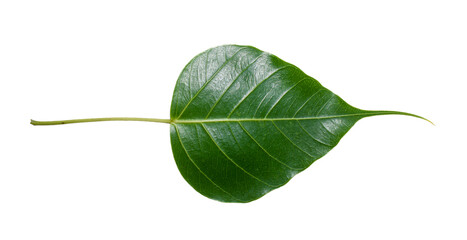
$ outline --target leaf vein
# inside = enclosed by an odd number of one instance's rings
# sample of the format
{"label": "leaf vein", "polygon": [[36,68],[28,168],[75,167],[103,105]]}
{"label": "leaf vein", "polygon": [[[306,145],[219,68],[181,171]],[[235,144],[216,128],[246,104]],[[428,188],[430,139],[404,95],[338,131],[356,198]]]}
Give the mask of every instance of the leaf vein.
{"label": "leaf vein", "polygon": [[209,49],[206,53],[205,69],[205,77],[204,75],[206,82],[208,78],[207,74],[208,68],[209,59],[209,55],[213,48]]}
{"label": "leaf vein", "polygon": [[302,81],[306,79],[308,77],[306,77],[302,79],[295,84],[287,90],[282,94],[281,95],[271,108],[270,108],[265,117],[266,119],[268,116],[277,105],[283,98],[287,93],[295,87]]}
{"label": "leaf vein", "polygon": [[322,122],[323,121],[319,121],[321,126],[328,132],[332,135],[336,137],[337,137],[334,133],[329,130]]}
{"label": "leaf vein", "polygon": [[183,143],[180,136],[178,128],[175,126],[178,138],[182,147],[190,161],[192,162],[199,172],[215,186],[233,198],[241,202],[245,202],[245,201],[233,196],[233,195],[218,185],[203,172],[190,156]]}
{"label": "leaf vein", "polygon": [[335,147],[331,145],[320,140],[316,138],[307,131],[302,125],[298,119],[297,121],[298,123],[301,128],[313,139],[319,143],[321,143],[321,144],[332,148]]}
{"label": "leaf vein", "polygon": [[240,51],[247,48],[248,47],[242,47],[223,63],[209,79],[203,85],[189,101],[179,115],[177,119],[179,119],[182,115],[184,112],[192,102],[207,85],[208,83],[212,81],[215,77]]}
{"label": "leaf vein", "polygon": [[219,103],[222,98],[230,88],[236,81],[245,71],[249,69],[249,67],[253,64],[262,56],[264,56],[264,52],[260,54],[245,68],[245,69],[241,71],[238,75],[230,84],[224,91],[222,94],[211,108],[206,117],[204,118],[206,119],[208,118],[214,109],[217,104]]}
{"label": "leaf vein", "polygon": [[191,86],[191,81],[193,72],[193,68],[194,62],[193,62],[190,67],[188,82],[188,93],[190,98],[192,97]]}
{"label": "leaf vein", "polygon": [[293,116],[294,118],[300,111],[312,98],[314,96],[324,89],[325,88],[321,88],[321,89],[317,91],[308,98],[302,105],[295,113]]}
{"label": "leaf vein", "polygon": [[238,122],[240,126],[247,135],[262,149],[265,153],[278,162],[289,168],[293,170],[301,170],[303,169],[295,168],[294,168],[286,164],[275,157],[273,156],[260,145],[256,140],[243,126],[240,122]]}
{"label": "leaf vein", "polygon": [[255,117],[262,104],[267,97],[271,92],[272,91],[268,91],[262,99],[259,104],[255,111],[255,114],[254,112],[253,117]]}
{"label": "leaf vein", "polygon": [[331,99],[333,99],[335,95],[333,94],[331,94],[331,96],[329,98],[323,105],[316,114],[317,116],[324,110],[326,106],[330,103]]}
{"label": "leaf vein", "polygon": [[267,77],[264,79],[259,83],[252,89],[240,100],[229,114],[227,117],[227,118],[231,118],[230,117],[240,105],[254,90],[268,79],[272,77],[275,74],[284,69],[288,67],[293,67],[293,65],[289,64],[284,66],[280,68],[279,68],[272,73]]}
{"label": "leaf vein", "polygon": [[275,186],[271,185],[264,181],[258,178],[258,177],[247,171],[243,168],[225,153],[222,149],[216,142],[213,137],[210,133],[206,128],[204,124],[201,124],[204,130],[208,135],[211,140],[217,147],[227,159],[231,162],[238,168],[256,180],[267,186],[275,188],[279,186]]}
{"label": "leaf vein", "polygon": [[290,142],[297,148],[313,159],[313,158],[317,158],[311,155],[293,142],[285,133],[281,130],[280,129],[274,122],[275,121],[271,121],[277,130]]}
{"label": "leaf vein", "polygon": [[188,124],[192,123],[196,124],[200,123],[217,122],[250,122],[273,121],[281,121],[304,120],[318,120],[325,119],[340,118],[356,116],[370,116],[375,115],[374,113],[370,112],[366,113],[358,113],[350,114],[334,115],[314,117],[293,118],[235,118],[213,119],[204,119],[182,120],[175,120],[171,122],[174,124]]}

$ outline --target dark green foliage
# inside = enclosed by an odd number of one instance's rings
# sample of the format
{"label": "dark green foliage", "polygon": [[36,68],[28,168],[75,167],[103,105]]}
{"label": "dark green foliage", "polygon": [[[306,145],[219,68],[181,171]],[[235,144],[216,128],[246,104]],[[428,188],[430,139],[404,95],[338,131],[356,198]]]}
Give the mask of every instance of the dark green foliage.
{"label": "dark green foliage", "polygon": [[288,63],[269,53],[247,46],[226,45],[207,50],[191,60],[182,72],[175,87],[171,108],[171,138],[173,153],[178,167],[183,176],[193,188],[207,197],[225,202],[250,202],[285,184],[296,174],[305,169],[332,149],[357,121],[363,117],[388,114],[399,114],[415,116],[407,113],[388,111],[365,111],[353,107],[292,64]]}

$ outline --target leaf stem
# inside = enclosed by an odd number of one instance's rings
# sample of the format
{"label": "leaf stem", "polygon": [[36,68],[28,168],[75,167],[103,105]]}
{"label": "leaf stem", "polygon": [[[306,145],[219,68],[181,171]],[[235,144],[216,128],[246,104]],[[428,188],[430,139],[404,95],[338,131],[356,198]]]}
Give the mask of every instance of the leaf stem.
{"label": "leaf stem", "polygon": [[93,122],[108,121],[137,121],[152,122],[167,123],[171,123],[171,119],[166,119],[146,118],[142,118],[122,117],[112,117],[108,118],[98,118],[76,119],[67,120],[51,121],[40,121],[32,120],[31,118],[31,124],[36,126],[39,125],[57,125],[75,123]]}

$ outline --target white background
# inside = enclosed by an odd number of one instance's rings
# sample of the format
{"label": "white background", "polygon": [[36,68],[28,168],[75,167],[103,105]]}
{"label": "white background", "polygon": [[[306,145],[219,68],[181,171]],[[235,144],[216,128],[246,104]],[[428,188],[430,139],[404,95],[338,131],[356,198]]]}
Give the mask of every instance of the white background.
{"label": "white background", "polygon": [[[0,1],[0,239],[296,239],[467,239],[467,165],[466,142],[467,18],[465,1],[179,1]],[[226,204],[207,199],[192,189],[179,174],[173,159],[169,138],[169,126],[165,124],[134,122],[111,122],[39,127],[29,126],[29,119],[46,120],[118,116],[168,118],[172,92],[180,71],[191,58],[210,47],[231,43],[258,47],[296,65],[354,106],[365,109],[406,111],[428,117],[436,126],[419,119],[402,116],[381,116],[360,120],[332,151],[282,187],[249,204]]]}

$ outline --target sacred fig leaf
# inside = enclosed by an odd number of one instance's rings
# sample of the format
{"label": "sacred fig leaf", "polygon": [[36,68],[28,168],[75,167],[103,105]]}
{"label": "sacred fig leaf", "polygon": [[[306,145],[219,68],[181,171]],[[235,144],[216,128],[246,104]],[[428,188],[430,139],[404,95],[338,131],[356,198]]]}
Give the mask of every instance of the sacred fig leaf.
{"label": "sacred fig leaf", "polygon": [[80,119],[55,121],[30,121],[34,125],[52,125],[85,122],[108,121],[144,121],[170,123],[170,128],[172,151],[179,170],[188,183],[197,191],[206,197],[224,202],[250,202],[285,184],[296,174],[302,171],[331,150],[358,120],[365,117],[378,115],[397,114],[423,118],[409,113],[390,111],[368,111],[353,107],[295,66],[280,59],[273,55],[250,46],[226,45],[210,49],[194,57],[183,70],[175,86],[169,119],[139,118],[128,118],[124,117]]}
{"label": "sacred fig leaf", "polygon": [[302,72],[298,67],[284,61],[273,55],[249,46],[226,45],[207,50],[191,60],[182,72],[175,87],[171,108],[171,140],[174,157],[181,174],[191,186],[206,197],[225,202],[250,202],[285,184],[296,174],[305,169],[332,149],[352,126],[363,117],[388,114],[400,114],[420,117],[409,113],[386,111],[366,111],[351,106],[332,92],[324,87],[316,80]]}

